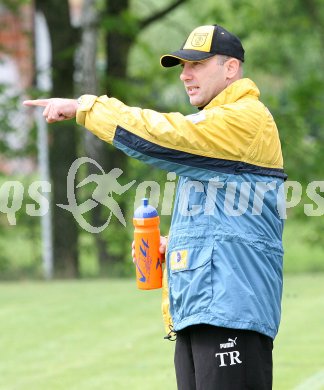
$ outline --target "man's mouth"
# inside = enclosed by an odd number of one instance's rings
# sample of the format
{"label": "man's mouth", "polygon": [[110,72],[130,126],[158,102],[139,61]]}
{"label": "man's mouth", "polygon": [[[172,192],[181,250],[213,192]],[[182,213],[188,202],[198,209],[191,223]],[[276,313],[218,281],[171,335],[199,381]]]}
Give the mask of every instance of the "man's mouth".
{"label": "man's mouth", "polygon": [[196,93],[199,89],[199,87],[193,86],[188,87],[190,86],[186,87],[188,95],[192,95]]}

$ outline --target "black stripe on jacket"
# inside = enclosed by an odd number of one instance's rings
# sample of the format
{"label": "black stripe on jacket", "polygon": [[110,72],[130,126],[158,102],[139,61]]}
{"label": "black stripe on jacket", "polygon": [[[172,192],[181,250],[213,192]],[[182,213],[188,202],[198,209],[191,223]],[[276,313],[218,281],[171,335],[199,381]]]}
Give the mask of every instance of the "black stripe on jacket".
{"label": "black stripe on jacket", "polygon": [[231,174],[237,174],[246,173],[257,174],[267,176],[274,176],[286,180],[287,176],[283,169],[262,167],[240,161],[234,161],[197,155],[185,152],[164,147],[146,140],[134,134],[119,126],[117,126],[114,139],[128,148],[148,156],[158,159],[186,166]]}

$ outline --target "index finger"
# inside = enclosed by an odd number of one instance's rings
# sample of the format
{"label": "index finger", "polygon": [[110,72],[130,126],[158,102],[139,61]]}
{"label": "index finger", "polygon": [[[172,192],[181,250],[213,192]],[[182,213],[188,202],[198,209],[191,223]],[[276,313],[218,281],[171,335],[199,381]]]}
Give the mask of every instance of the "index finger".
{"label": "index finger", "polygon": [[46,107],[49,102],[50,99],[37,99],[35,100],[25,100],[23,103],[23,105],[30,106],[35,106]]}

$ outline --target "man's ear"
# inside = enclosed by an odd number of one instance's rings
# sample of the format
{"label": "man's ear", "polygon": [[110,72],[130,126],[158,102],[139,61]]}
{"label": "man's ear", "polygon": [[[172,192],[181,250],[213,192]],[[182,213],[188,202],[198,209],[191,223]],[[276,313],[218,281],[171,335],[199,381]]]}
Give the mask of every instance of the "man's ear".
{"label": "man's ear", "polygon": [[238,59],[234,58],[231,58],[223,65],[226,66],[227,77],[230,79],[234,78],[237,74],[239,70],[240,65],[240,61]]}

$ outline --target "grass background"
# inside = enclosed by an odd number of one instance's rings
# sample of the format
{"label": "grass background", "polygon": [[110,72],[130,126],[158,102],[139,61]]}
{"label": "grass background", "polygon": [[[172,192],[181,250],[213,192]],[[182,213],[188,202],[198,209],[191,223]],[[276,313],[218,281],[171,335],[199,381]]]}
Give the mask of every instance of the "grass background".
{"label": "grass background", "polygon": [[[121,390],[176,389],[173,362],[174,343],[163,340],[164,333],[160,312],[160,291],[138,291],[133,280],[81,280],[77,281],[33,282],[4,282],[0,284],[0,390]],[[324,369],[324,312],[323,308],[324,296],[324,274],[306,275],[286,275],[283,300],[283,317],[279,334],[275,341],[274,358],[274,390],[295,389],[309,378]],[[308,388],[312,390],[324,388],[324,383]]]}

